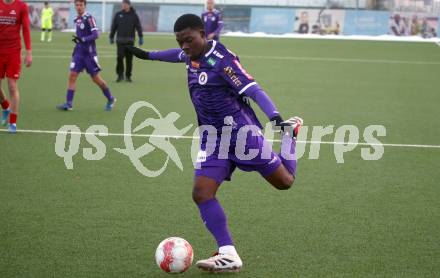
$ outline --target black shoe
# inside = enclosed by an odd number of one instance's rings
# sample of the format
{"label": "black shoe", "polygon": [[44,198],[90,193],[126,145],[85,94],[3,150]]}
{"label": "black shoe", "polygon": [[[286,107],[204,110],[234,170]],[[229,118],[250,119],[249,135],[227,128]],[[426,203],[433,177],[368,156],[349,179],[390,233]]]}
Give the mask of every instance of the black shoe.
{"label": "black shoe", "polygon": [[119,76],[116,81],[117,82],[119,83],[120,82],[124,80],[122,76]]}
{"label": "black shoe", "polygon": [[125,81],[126,80],[128,82],[132,82],[132,81],[131,77],[126,77]]}

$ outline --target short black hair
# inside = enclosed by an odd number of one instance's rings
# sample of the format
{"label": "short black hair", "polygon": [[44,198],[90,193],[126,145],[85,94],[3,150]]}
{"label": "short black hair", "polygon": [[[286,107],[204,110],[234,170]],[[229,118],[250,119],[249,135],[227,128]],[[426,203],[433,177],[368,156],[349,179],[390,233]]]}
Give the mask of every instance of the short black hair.
{"label": "short black hair", "polygon": [[188,28],[198,30],[204,30],[204,25],[202,20],[198,15],[192,14],[184,14],[177,19],[174,25],[174,32],[180,32],[183,30]]}

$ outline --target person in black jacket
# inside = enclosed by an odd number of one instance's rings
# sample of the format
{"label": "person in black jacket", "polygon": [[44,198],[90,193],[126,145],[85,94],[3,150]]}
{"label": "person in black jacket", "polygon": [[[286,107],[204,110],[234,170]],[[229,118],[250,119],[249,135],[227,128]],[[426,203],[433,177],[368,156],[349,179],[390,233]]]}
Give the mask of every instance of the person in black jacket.
{"label": "person in black jacket", "polygon": [[124,68],[124,56],[126,60],[126,68],[125,75],[126,81],[131,82],[133,53],[126,51],[126,46],[130,45],[133,46],[135,39],[135,31],[137,31],[139,39],[139,45],[143,45],[143,38],[142,29],[138,15],[132,6],[130,0],[122,0],[122,10],[115,14],[112,24],[109,38],[111,43],[113,45],[115,33],[117,33],[116,37],[117,49],[117,62],[116,71],[118,76],[116,82],[119,82],[123,80]]}

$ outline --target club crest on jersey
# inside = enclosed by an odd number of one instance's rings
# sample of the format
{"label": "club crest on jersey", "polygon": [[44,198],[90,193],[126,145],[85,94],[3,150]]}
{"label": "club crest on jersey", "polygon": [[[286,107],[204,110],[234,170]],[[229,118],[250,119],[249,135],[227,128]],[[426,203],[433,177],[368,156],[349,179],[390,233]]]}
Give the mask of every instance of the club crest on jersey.
{"label": "club crest on jersey", "polygon": [[204,85],[206,84],[208,80],[208,76],[206,72],[201,72],[199,76],[198,81],[200,85]]}

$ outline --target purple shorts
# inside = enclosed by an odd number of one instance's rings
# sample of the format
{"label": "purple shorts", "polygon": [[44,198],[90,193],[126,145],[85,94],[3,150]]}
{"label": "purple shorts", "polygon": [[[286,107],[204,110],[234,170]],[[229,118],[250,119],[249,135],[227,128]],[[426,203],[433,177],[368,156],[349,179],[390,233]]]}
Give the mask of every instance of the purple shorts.
{"label": "purple shorts", "polygon": [[70,66],[71,71],[79,73],[86,69],[87,73],[92,76],[95,76],[101,69],[99,65],[97,56],[95,55],[86,55],[78,54],[74,53]]}
{"label": "purple shorts", "polygon": [[[235,152],[235,145],[230,147],[226,158],[220,158],[218,152],[218,143],[216,147],[216,150],[213,154],[206,157],[203,151],[198,153],[199,154],[195,171],[195,176],[203,176],[215,179],[219,185],[225,180],[231,180],[231,176],[236,167],[246,172],[255,171],[259,172],[264,177],[270,175],[281,165],[281,160],[278,154],[274,153],[271,148],[264,148],[267,143],[263,136],[250,136],[247,138],[246,149],[246,154],[249,149],[258,150],[258,155],[251,159],[243,159],[237,156]],[[266,153],[266,155],[262,155],[262,153]]]}

